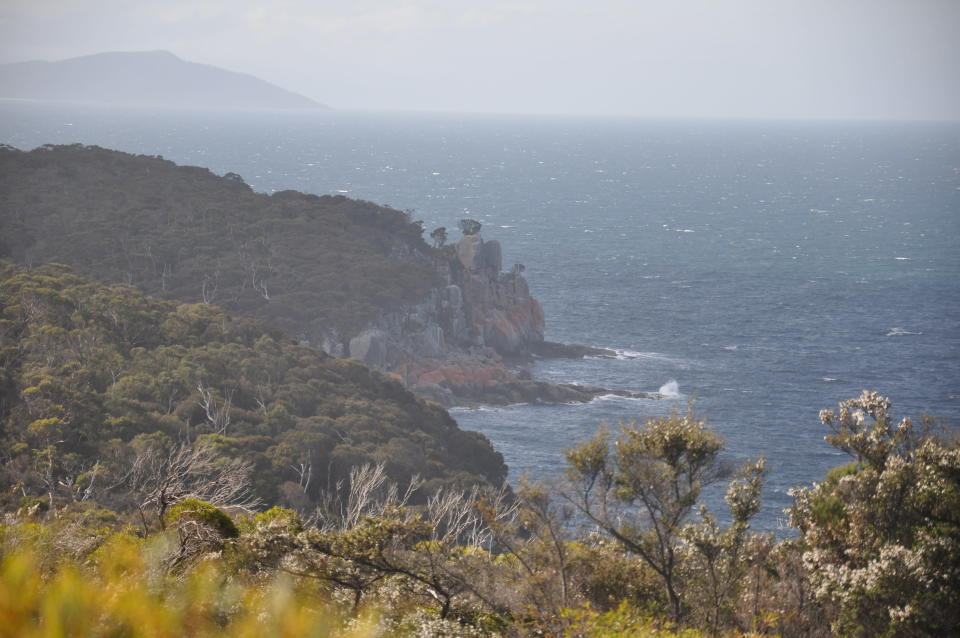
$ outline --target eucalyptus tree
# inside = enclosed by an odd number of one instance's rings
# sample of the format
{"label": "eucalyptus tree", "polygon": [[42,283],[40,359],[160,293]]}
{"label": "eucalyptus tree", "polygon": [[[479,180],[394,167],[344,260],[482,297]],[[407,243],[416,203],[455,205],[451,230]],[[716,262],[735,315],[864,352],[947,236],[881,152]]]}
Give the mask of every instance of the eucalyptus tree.
{"label": "eucalyptus tree", "polygon": [[[689,409],[684,415],[675,411],[667,416],[654,418],[641,425],[634,421],[621,425],[614,441],[606,428],[601,428],[594,438],[567,452],[568,481],[562,495],[587,519],[605,534],[613,538],[629,553],[638,557],[658,575],[664,587],[671,614],[677,622],[685,616],[683,586],[680,575],[685,546],[701,541],[705,550],[705,537],[692,528],[684,530],[704,487],[720,480],[726,474],[718,457],[724,445],[721,438]],[[756,512],[763,468],[760,463],[745,471],[732,486],[729,501],[744,523]],[[707,516],[704,524],[717,534],[710,534],[715,545],[721,544],[721,535]]]}

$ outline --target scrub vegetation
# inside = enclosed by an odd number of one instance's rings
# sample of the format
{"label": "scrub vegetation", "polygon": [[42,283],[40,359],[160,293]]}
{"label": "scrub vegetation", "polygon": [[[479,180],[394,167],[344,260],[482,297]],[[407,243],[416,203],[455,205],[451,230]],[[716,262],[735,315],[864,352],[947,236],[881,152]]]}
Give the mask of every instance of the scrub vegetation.
{"label": "scrub vegetation", "polygon": [[[750,531],[749,520],[757,509],[765,470],[761,459],[725,477],[716,458],[723,442],[692,412],[622,426],[614,436],[606,431],[568,452],[567,480],[553,487],[521,482],[515,493],[479,483],[468,489],[445,487],[429,492],[417,478],[402,484],[389,479],[383,465],[355,466],[342,486],[310,508],[218,506],[189,495],[171,503],[163,517],[140,518],[135,507],[108,509],[103,502],[83,499],[54,503],[22,482],[5,488],[21,502],[7,511],[0,535],[0,615],[17,636],[112,635],[443,636],[936,636],[956,635],[960,602],[960,448],[906,421],[891,425],[888,400],[868,392],[822,417],[836,429],[831,441],[856,457],[813,487],[797,489],[790,514],[799,534],[786,540]],[[695,504],[701,488],[715,479],[727,482],[728,514],[718,518]],[[231,463],[226,456],[206,473],[215,481]]]}
{"label": "scrub vegetation", "polygon": [[[162,523],[169,507],[182,498],[193,497],[250,509],[260,502],[304,509],[316,506],[342,483],[354,466],[383,463],[392,480],[403,482],[418,474],[428,492],[443,486],[500,485],[507,474],[502,458],[482,435],[461,430],[446,411],[405,391],[399,383],[353,360],[341,359],[296,343],[259,320],[233,316],[216,306],[159,301],[125,285],[104,286],[51,263],[28,271],[0,261],[0,448],[2,452],[0,504],[9,509],[26,495],[43,495],[43,507],[50,510],[75,502],[102,502],[119,509],[137,508],[148,526],[151,518]],[[248,480],[249,491],[237,488]]]}

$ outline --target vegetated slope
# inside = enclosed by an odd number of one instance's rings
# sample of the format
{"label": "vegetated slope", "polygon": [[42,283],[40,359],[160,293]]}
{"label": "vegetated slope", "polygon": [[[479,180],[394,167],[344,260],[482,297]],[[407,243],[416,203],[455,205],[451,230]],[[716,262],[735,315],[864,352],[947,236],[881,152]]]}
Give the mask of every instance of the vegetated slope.
{"label": "vegetated slope", "polygon": [[322,108],[321,104],[250,75],[228,71],[213,66],[185,61],[166,51],[145,51],[141,52],[107,52],[52,62],[34,61],[0,65],[0,97],[9,98],[72,101],[127,105],[143,105],[172,107],[307,109]]}
{"label": "vegetated slope", "polygon": [[358,464],[384,462],[390,475],[400,482],[417,473],[428,480],[425,491],[443,484],[501,483],[507,471],[501,457],[481,434],[462,431],[442,408],[414,397],[397,382],[355,361],[331,357],[316,349],[295,344],[259,320],[233,316],[210,304],[178,304],[154,299],[127,285],[106,286],[77,275],[63,265],[49,264],[28,271],[0,261],[0,495],[11,499],[21,492],[13,485],[19,481],[31,492],[68,493],[80,498],[85,483],[121,481],[138,449],[148,444],[170,445],[206,438],[230,458],[245,458],[255,462],[255,491],[267,502],[307,507]]}
{"label": "vegetated slope", "polygon": [[179,166],[158,157],[137,156],[98,147],[44,146],[29,152],[0,146],[0,255],[28,265],[54,261],[68,264],[102,281],[135,285],[154,297],[218,304],[235,313],[265,318],[299,339],[318,344],[348,340],[378,315],[421,300],[439,276],[433,267],[434,251],[421,240],[422,227],[399,211],[339,196],[317,196],[288,191],[267,195],[253,192],[238,175],[220,177],[203,168]]}

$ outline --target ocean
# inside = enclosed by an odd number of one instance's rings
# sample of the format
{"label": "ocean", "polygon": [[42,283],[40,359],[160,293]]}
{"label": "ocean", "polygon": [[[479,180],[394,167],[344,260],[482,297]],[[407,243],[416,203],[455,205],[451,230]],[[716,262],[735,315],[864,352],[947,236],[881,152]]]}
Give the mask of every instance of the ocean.
{"label": "ocean", "polygon": [[[48,143],[94,144],[239,174],[256,190],[337,193],[409,210],[430,230],[443,224],[456,239],[456,221],[467,216],[483,223],[483,236],[503,244],[505,268],[523,262],[531,290],[544,306],[547,339],[616,349],[618,359],[552,360],[537,363],[534,376],[548,380],[669,394],[665,400],[601,399],[582,405],[526,405],[452,410],[461,427],[482,431],[505,456],[512,476],[548,480],[562,475],[564,450],[591,436],[597,428],[693,407],[727,440],[723,459],[733,465],[764,454],[770,469],[755,529],[784,531],[789,487],[815,482],[846,457],[826,443],[817,412],[870,388],[892,398],[896,416],[931,414],[945,418],[956,433],[960,401],[960,123],[697,121],[384,113],[190,112],[21,103],[0,101],[0,142],[26,149]],[[708,505],[720,512],[722,489],[707,492]]]}

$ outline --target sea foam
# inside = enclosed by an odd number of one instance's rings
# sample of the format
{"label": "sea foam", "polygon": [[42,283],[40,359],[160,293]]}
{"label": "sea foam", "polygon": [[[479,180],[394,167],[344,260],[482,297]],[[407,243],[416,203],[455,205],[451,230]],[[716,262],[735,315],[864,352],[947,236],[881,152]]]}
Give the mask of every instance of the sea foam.
{"label": "sea foam", "polygon": [[680,396],[679,386],[677,380],[671,379],[661,386],[658,392],[666,397],[673,397]]}

